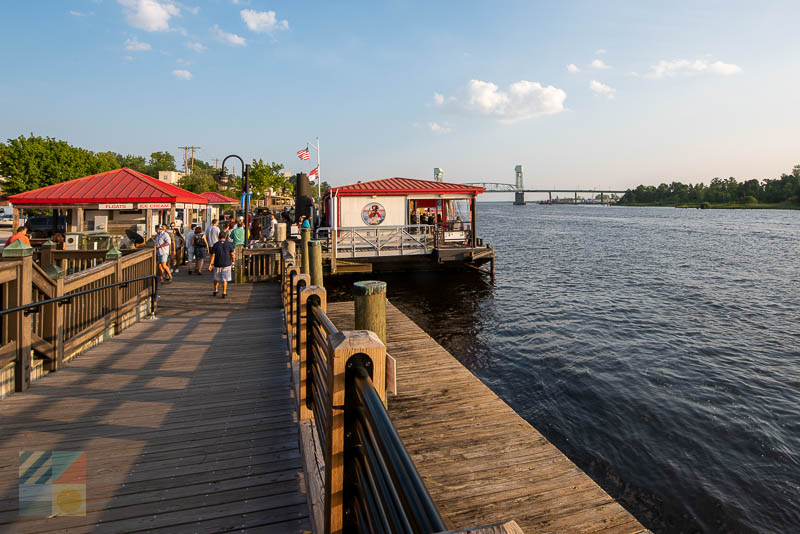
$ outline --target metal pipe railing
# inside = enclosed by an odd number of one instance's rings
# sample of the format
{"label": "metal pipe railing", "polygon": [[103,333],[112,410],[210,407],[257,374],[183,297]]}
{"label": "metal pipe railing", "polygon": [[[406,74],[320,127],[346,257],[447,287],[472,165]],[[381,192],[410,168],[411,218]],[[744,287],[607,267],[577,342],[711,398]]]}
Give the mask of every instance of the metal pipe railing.
{"label": "metal pipe railing", "polygon": [[[345,406],[345,434],[350,437],[345,446],[345,471],[355,469],[354,455],[361,455],[367,472],[375,481],[374,490],[383,514],[391,520],[389,532],[429,533],[447,530],[443,520],[402,441],[392,423],[380,397],[376,391],[366,367],[354,361],[352,356],[351,362],[356,364],[349,369],[347,382],[349,386]],[[345,509],[353,506],[353,494],[345,496]],[[369,532],[353,524],[354,529]],[[349,516],[355,518],[352,512]]]}

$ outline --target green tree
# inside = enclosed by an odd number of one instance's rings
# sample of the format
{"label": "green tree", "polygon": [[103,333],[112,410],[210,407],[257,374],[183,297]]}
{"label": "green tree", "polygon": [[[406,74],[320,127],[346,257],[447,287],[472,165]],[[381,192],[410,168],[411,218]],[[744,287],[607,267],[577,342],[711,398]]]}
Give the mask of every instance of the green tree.
{"label": "green tree", "polygon": [[253,159],[250,174],[250,183],[254,198],[259,198],[263,197],[266,190],[271,188],[277,191],[286,187],[286,179],[282,173],[285,165],[273,162],[268,164],[264,163],[262,159]]}
{"label": "green tree", "polygon": [[115,158],[109,153],[96,154],[91,151],[69,145],[67,142],[48,137],[35,136],[31,133],[29,137],[22,135],[14,139],[8,139],[6,143],[0,145],[0,174],[6,178],[3,188],[6,193],[14,194],[113,169],[119,166]]}
{"label": "green tree", "polygon": [[145,156],[129,155],[122,156],[124,155],[117,153],[113,153],[120,167],[125,167],[143,173],[147,173],[147,162]]}
{"label": "green tree", "polygon": [[218,191],[218,186],[212,174],[195,166],[194,172],[192,174],[182,177],[179,181],[179,186],[191,192],[198,193],[214,191]]}
{"label": "green tree", "polygon": [[145,173],[152,177],[157,178],[159,171],[172,171],[176,170],[176,165],[174,157],[170,152],[153,152],[150,157]]}

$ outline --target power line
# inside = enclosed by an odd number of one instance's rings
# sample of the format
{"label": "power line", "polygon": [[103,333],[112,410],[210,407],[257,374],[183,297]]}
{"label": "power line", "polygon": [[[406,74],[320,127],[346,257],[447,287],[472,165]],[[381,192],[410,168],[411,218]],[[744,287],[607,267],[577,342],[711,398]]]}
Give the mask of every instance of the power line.
{"label": "power line", "polygon": [[[193,173],[193,169],[194,159],[195,150],[198,150],[202,147],[196,146],[182,146],[177,148],[184,150],[184,173],[189,174]],[[189,151],[191,151],[191,166],[189,163]]]}

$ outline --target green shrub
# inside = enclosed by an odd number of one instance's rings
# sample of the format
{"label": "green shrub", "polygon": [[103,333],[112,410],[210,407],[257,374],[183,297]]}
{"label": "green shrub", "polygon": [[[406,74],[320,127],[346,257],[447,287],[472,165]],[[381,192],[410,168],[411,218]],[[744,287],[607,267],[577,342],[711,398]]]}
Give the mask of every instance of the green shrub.
{"label": "green shrub", "polygon": [[751,196],[747,196],[743,199],[743,203],[746,204],[756,204],[759,202],[758,201],[755,197]]}

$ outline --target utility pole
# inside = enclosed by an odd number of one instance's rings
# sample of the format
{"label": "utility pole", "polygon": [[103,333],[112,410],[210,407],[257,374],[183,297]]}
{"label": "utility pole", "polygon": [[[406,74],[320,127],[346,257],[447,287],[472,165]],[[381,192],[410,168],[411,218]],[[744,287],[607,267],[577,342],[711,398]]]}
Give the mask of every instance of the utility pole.
{"label": "utility pole", "polygon": [[[195,150],[198,150],[202,147],[196,146],[182,146],[177,148],[184,150],[184,173],[189,174],[193,173],[194,156]],[[189,160],[189,151],[191,151],[191,165],[190,167]]]}

